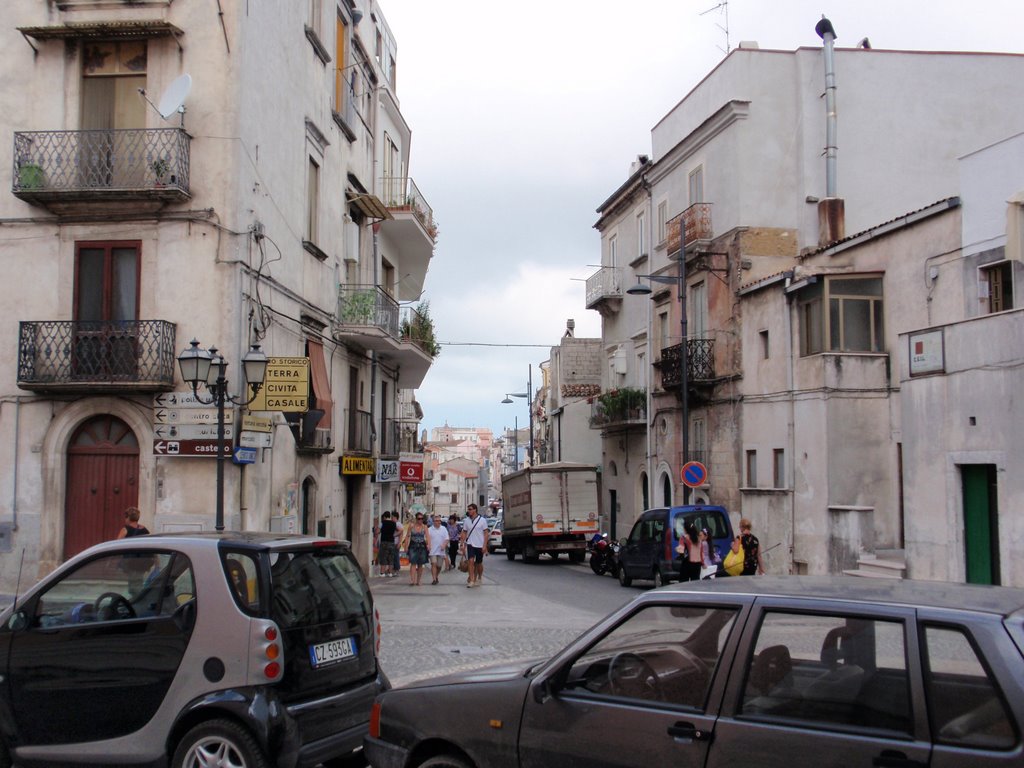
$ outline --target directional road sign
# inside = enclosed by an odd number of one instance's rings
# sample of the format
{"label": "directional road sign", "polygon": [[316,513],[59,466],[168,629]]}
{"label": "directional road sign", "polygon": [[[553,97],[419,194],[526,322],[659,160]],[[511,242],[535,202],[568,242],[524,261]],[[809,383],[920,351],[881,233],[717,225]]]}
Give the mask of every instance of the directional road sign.
{"label": "directional road sign", "polygon": [[307,412],[309,407],[309,396],[310,366],[308,357],[270,357],[268,361],[264,384],[249,407],[253,411]]}
{"label": "directional road sign", "polygon": [[239,445],[252,448],[269,448],[273,447],[273,433],[242,431],[239,436]]}
{"label": "directional road sign", "polygon": [[701,486],[707,481],[708,473],[707,469],[702,463],[695,461],[690,461],[683,465],[681,469],[681,479],[684,484],[692,489]]}
{"label": "directional road sign", "polygon": [[154,395],[153,400],[154,409],[165,408],[211,408],[211,403],[207,402],[203,402],[194,394],[190,391],[176,391],[172,392],[160,393]]}
{"label": "directional road sign", "polygon": [[257,456],[257,452],[256,448],[242,447],[236,448],[233,454],[232,459],[235,464],[250,464],[255,463]]}
{"label": "directional road sign", "polygon": [[[218,453],[216,440],[159,440],[154,440],[153,448],[154,454],[159,456],[186,457],[216,457]],[[232,445],[230,441],[226,441],[221,444],[224,457],[230,457],[232,452]]]}
{"label": "directional road sign", "polygon": [[[198,425],[186,424],[154,424],[154,435],[158,438],[176,440],[215,440],[217,436],[217,427],[215,423]],[[224,428],[224,439],[231,439],[234,435],[234,427],[228,423]]]}
{"label": "directional road sign", "polygon": [[[182,409],[156,408],[154,412],[154,424],[192,425],[209,424],[217,425],[217,410],[212,408],[188,408]],[[234,422],[234,409],[226,409],[224,413],[224,423],[229,424]]]}

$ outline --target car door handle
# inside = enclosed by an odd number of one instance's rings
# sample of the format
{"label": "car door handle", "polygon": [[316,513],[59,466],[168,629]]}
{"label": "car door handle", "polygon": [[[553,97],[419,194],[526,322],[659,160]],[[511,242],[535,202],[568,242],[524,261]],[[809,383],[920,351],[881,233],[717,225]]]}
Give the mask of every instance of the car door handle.
{"label": "car door handle", "polygon": [[873,758],[873,766],[880,768],[927,768],[927,763],[921,761],[908,759],[903,752],[896,750],[884,750],[877,756]]}
{"label": "car door handle", "polygon": [[696,727],[691,723],[680,722],[670,726],[667,729],[669,735],[676,739],[681,739],[697,741],[711,741],[713,737],[713,732],[708,730],[702,730]]}

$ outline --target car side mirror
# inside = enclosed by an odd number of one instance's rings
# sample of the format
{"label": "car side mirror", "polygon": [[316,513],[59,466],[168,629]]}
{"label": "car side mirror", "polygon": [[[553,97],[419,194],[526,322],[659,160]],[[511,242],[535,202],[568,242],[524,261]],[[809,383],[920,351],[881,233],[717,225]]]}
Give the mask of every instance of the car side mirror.
{"label": "car side mirror", "polygon": [[536,682],[532,689],[532,694],[535,702],[542,705],[550,701],[553,696],[552,685],[552,678],[546,678]]}
{"label": "car side mirror", "polygon": [[19,610],[12,614],[7,623],[7,628],[12,631],[21,631],[25,629],[29,626],[29,618],[25,611]]}

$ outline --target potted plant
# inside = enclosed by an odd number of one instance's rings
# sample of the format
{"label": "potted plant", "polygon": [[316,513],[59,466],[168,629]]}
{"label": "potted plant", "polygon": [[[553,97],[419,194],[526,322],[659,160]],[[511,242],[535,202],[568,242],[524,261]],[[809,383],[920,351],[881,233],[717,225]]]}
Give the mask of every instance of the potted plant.
{"label": "potted plant", "polygon": [[153,161],[150,166],[155,176],[157,186],[163,186],[165,182],[165,178],[170,170],[170,162],[166,157],[162,157]]}
{"label": "potted plant", "polygon": [[42,168],[39,164],[30,161],[19,163],[18,174],[18,189],[38,189],[44,186],[45,176]]}

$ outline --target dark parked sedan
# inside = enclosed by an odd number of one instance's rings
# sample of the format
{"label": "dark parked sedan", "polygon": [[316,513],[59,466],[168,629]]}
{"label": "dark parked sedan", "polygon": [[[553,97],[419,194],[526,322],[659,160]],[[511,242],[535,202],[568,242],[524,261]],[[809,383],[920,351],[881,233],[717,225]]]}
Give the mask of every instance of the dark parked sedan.
{"label": "dark parked sedan", "polygon": [[497,668],[431,680],[381,694],[375,704],[365,750],[374,768],[498,768],[502,766],[658,766],[718,768],[737,765],[907,768],[1023,765],[1022,728],[1024,717],[1024,590],[945,583],[809,577],[740,577],[710,582],[694,582],[647,592],[596,626],[551,660],[525,668]]}

